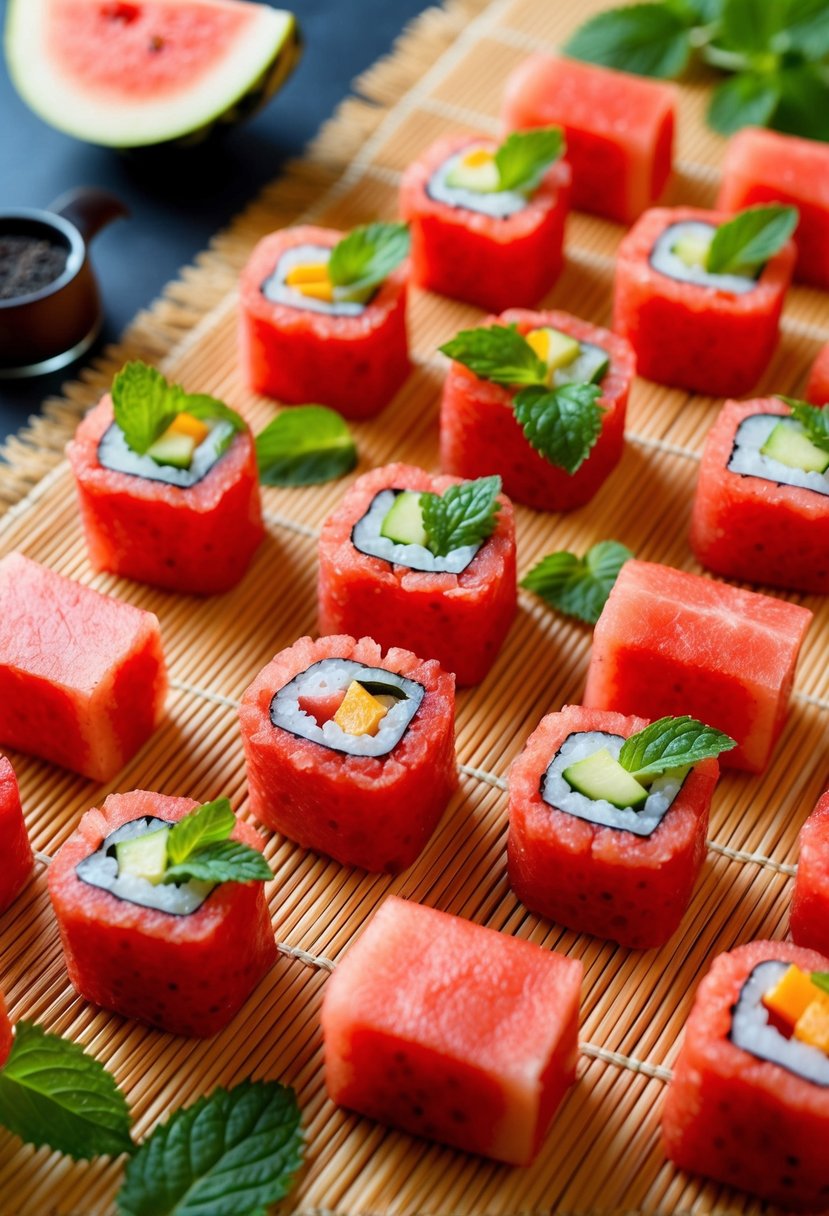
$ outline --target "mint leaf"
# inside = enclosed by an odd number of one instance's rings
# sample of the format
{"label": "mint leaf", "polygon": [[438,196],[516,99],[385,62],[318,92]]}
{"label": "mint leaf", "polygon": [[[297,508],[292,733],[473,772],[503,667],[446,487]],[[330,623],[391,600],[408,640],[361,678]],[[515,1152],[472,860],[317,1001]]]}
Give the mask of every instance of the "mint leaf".
{"label": "mint leaf", "polygon": [[603,408],[597,404],[602,392],[597,385],[573,383],[555,389],[533,386],[521,390],[516,396],[513,403],[515,415],[528,441],[544,458],[573,475],[585,460],[601,433]]}
{"label": "mint leaf", "polygon": [[328,275],[333,285],[360,290],[365,290],[378,285],[409,255],[410,237],[408,226],[402,223],[373,223],[355,228],[335,246],[328,263]]}
{"label": "mint leaf", "polygon": [[725,734],[691,717],[663,717],[626,740],[622,746],[618,759],[620,764],[638,780],[653,777],[672,769],[690,766],[736,747],[736,742]]}
{"label": "mint leaf", "polygon": [[495,162],[499,175],[499,188],[504,191],[512,190],[529,193],[537,188],[549,167],[561,156],[564,150],[564,139],[562,130],[557,126],[533,128],[527,131],[512,132],[498,148],[495,154]]}
{"label": "mint leaf", "polygon": [[792,416],[803,428],[810,441],[822,451],[829,452],[829,405],[819,407],[800,400],[778,394],[780,400],[789,406]]}
{"label": "mint leaf", "polygon": [[167,843],[167,854],[170,865],[175,866],[185,861],[197,850],[211,844],[227,840],[236,826],[236,819],[228,799],[223,797],[196,808],[173,825]]}
{"label": "mint leaf", "polygon": [[773,50],[773,39],[785,24],[785,9],[781,0],[725,0],[721,13],[719,38],[727,46],[747,53]]}
{"label": "mint leaf", "polygon": [[[816,140],[829,141],[829,79],[824,65],[817,63],[803,63],[796,66],[788,66],[777,74],[779,93],[779,102],[770,124],[776,130]],[[829,8],[825,19],[829,26]]]}
{"label": "mint leaf", "polygon": [[811,972],[811,982],[823,991],[829,994],[829,972]]}
{"label": "mint leaf", "polygon": [[162,880],[166,883],[180,882],[192,879],[214,883],[260,881],[267,881],[273,878],[273,872],[263,855],[256,849],[242,842],[226,839],[201,846],[180,862],[169,866]]}
{"label": "mint leaf", "polygon": [[497,497],[501,490],[500,476],[490,476],[450,486],[441,496],[427,491],[420,495],[420,505],[430,550],[436,556],[445,556],[457,548],[478,543],[490,536],[497,526],[497,515],[500,509]]}
{"label": "mint leaf", "polygon": [[0,1123],[26,1142],[38,1147],[46,1145],[77,1160],[86,1159],[102,1154],[113,1155],[134,1151],[135,1146],[130,1137],[130,1116],[126,1101],[111,1074],[96,1060],[75,1043],[44,1031],[41,1027],[22,1021],[17,1023],[11,1053],[0,1074]]}
{"label": "mint leaf", "polygon": [[765,205],[750,208],[738,213],[734,218],[718,226],[709,249],[706,269],[711,273],[724,273],[752,275],[783,247],[795,230],[799,216],[796,207],[778,205]]}
{"label": "mint leaf", "polygon": [[217,399],[206,394],[189,394],[179,385],[169,383],[157,369],[137,360],[126,364],[114,378],[111,391],[115,421],[122,431],[128,446],[135,454],[143,455],[175,419],[178,414],[186,412],[205,421],[224,421],[232,426],[234,432],[245,429],[246,424],[239,414]]}
{"label": "mint leaf", "polygon": [[547,367],[514,325],[507,326],[493,325],[489,327],[462,331],[455,338],[441,346],[439,350],[450,358],[465,365],[476,375],[500,385],[542,385],[546,381]]}
{"label": "mint leaf", "polygon": [[646,76],[670,78],[680,75],[687,65],[691,50],[690,26],[694,24],[691,12],[686,15],[676,6],[654,3],[631,5],[599,13],[581,26],[565,45],[564,53],[570,57]]}
{"label": "mint leaf", "polygon": [[783,6],[784,10],[783,24],[785,28],[785,50],[798,52],[808,59],[819,60],[829,54],[829,3],[825,0],[784,0]]}
{"label": "mint leaf", "polygon": [[731,135],[744,126],[767,126],[778,104],[780,91],[776,78],[744,71],[715,88],[707,112],[707,121],[714,130],[724,135]]}
{"label": "mint leaf", "polygon": [[618,542],[610,540],[597,543],[589,549],[583,559],[563,550],[546,556],[523,577],[520,586],[540,596],[549,605],[565,614],[592,624],[597,622],[624,563],[635,556],[627,547]]}
{"label": "mint leaf", "polygon": [[323,483],[343,476],[354,468],[357,462],[357,449],[346,423],[338,413],[326,407],[315,405],[287,408],[268,424],[255,440],[260,480],[263,484],[275,486],[293,486]]}
{"label": "mint leaf", "polygon": [[288,1194],[302,1162],[302,1139],[299,1110],[293,1090],[271,1081],[247,1081],[227,1090],[220,1087],[188,1108],[177,1110],[146,1139],[127,1166],[125,1179],[116,1199],[119,1216],[265,1216],[265,1210]]}

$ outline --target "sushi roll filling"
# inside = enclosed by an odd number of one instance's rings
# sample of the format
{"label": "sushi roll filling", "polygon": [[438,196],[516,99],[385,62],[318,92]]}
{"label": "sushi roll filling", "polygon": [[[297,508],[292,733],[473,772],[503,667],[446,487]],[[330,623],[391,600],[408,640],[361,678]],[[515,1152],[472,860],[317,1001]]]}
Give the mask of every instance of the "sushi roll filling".
{"label": "sushi roll filling", "polygon": [[[437,556],[423,543],[402,543],[384,533],[389,515],[401,495],[412,495],[412,491],[390,488],[375,495],[367,511],[354,525],[351,536],[352,543],[357,550],[367,556],[373,557],[420,572],[461,574],[469,566],[481,547],[481,543],[457,547],[444,556]],[[425,543],[425,535],[418,538]]]}
{"label": "sushi roll filling", "polygon": [[756,278],[737,274],[708,272],[706,268],[708,251],[717,226],[701,221],[692,220],[672,224],[665,229],[654,245],[650,255],[650,264],[655,271],[672,279],[695,286],[737,295],[747,293],[757,286]]}
{"label": "sushi roll filling", "polygon": [[736,430],[732,452],[727,464],[727,470],[744,477],[754,477],[780,485],[803,488],[829,497],[829,453],[823,453],[809,441],[802,427],[795,419],[776,414],[756,414],[745,418]]}
{"label": "sushi roll filling", "polygon": [[78,863],[75,872],[81,881],[104,890],[120,900],[173,915],[184,916],[192,914],[199,909],[213,889],[215,884],[194,879],[178,883],[153,882],[126,870],[118,863],[117,844],[138,839],[174,826],[172,822],[151,815],[127,822],[108,835],[96,850]]}
{"label": "sushi roll filling", "polygon": [[574,787],[565,776],[565,770],[571,770],[579,763],[606,752],[616,762],[625,741],[622,736],[602,731],[572,732],[562,743],[542,776],[540,787],[541,798],[552,808],[596,825],[629,832],[640,837],[648,837],[657,829],[681,790],[688,769],[675,769],[656,777],[650,785],[638,807],[616,805],[606,797],[594,798]]}
{"label": "sushi roll filling", "polygon": [[609,371],[610,359],[608,352],[602,347],[593,343],[581,342],[566,333],[549,327],[529,330],[524,339],[547,367],[547,384],[556,389],[568,384],[598,384]]}
{"label": "sushi roll filling", "polygon": [[164,439],[143,454],[136,453],[128,444],[121,427],[114,421],[105,431],[98,444],[98,460],[100,465],[109,470],[186,489],[190,488],[204,479],[226,452],[234,434],[234,427],[227,421],[215,421],[204,424],[207,434],[198,442],[186,446],[182,456],[183,461],[189,455],[189,462],[183,467],[177,464],[160,462],[159,455],[153,455],[153,448],[164,453],[160,445]]}
{"label": "sushi roll filling", "polygon": [[302,244],[293,247],[282,254],[270,276],[261,285],[262,295],[271,302],[298,309],[334,316],[360,316],[376,292],[376,286],[356,290],[351,287],[334,285],[329,278],[327,268],[333,250],[330,246]]}
{"label": "sushi roll filling", "polygon": [[427,183],[426,192],[430,198],[451,208],[472,211],[496,219],[506,219],[527,207],[528,198],[521,190],[500,190],[498,173],[493,150],[485,144],[473,143],[461,149],[448,158],[433,174]]}
{"label": "sushi roll filling", "polygon": [[275,693],[270,704],[270,719],[273,726],[337,752],[355,756],[382,757],[393,751],[406,733],[425,696],[425,688],[417,682],[383,668],[369,667],[350,659],[331,658],[318,661],[300,673]]}
{"label": "sushi roll filling", "polygon": [[737,1047],[758,1059],[775,1064],[811,1083],[829,1088],[829,1057],[824,1050],[780,1029],[781,1021],[764,1003],[790,970],[790,964],[781,960],[768,960],[757,965],[743,984],[737,1001],[732,1008],[732,1019],[728,1038]]}

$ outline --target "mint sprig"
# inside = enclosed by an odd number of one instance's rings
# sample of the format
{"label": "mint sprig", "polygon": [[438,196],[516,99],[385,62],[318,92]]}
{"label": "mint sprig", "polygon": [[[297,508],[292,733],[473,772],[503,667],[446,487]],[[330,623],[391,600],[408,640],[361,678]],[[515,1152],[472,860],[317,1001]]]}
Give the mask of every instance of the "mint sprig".
{"label": "mint sprig", "polygon": [[494,325],[459,332],[456,337],[438,348],[442,353],[469,368],[475,375],[503,386],[520,385],[542,385],[545,381],[547,370],[546,366],[518,330],[516,325]]}
{"label": "mint sprig", "polygon": [[308,405],[286,409],[268,424],[255,440],[259,476],[262,484],[274,486],[297,486],[323,483],[343,476],[352,470],[357,462],[357,449],[347,424],[337,412],[324,406]]}
{"label": "mint sprig", "polygon": [[688,64],[692,48],[691,31],[695,23],[695,14],[672,4],[635,4],[601,12],[583,24],[565,45],[564,52],[570,57],[646,76],[668,78],[680,75]]}
{"label": "mint sprig", "polygon": [[130,449],[138,455],[143,455],[170,425],[178,414],[185,412],[205,421],[227,422],[232,428],[231,434],[245,429],[246,424],[239,414],[217,399],[205,394],[188,394],[180,385],[171,383],[156,369],[140,361],[134,361],[126,364],[114,378],[111,391],[115,422],[119,426]]}
{"label": "mint sprig", "polygon": [[537,385],[522,389],[514,398],[513,405],[516,418],[531,446],[550,462],[573,475],[586,459],[601,433],[604,408],[598,404],[602,390],[594,384],[571,383],[552,389]]}
{"label": "mint sprig", "polygon": [[407,225],[402,223],[373,223],[355,228],[335,246],[328,263],[328,275],[334,286],[347,287],[354,291],[363,291],[379,285],[408,255],[410,247],[410,233]]}
{"label": "mint sprig", "polygon": [[17,1023],[11,1053],[0,1074],[0,1123],[26,1142],[38,1147],[46,1145],[79,1161],[99,1155],[115,1155],[136,1150],[130,1135],[130,1116],[126,1101],[111,1074],[77,1044],[45,1031],[41,1027],[22,1021]]}
{"label": "mint sprig", "polygon": [[176,822],[170,831],[167,843],[167,855],[170,863],[177,864],[187,859],[193,852],[208,845],[228,839],[236,825],[236,819],[228,799],[223,797],[199,806]]}
{"label": "mint sprig", "polygon": [[829,972],[811,972],[811,982],[823,991],[829,994]]}
{"label": "mint sprig", "polygon": [[420,495],[420,505],[429,547],[434,556],[445,556],[457,548],[482,542],[494,532],[500,507],[497,497],[501,490],[501,478],[495,475],[451,486],[441,495],[426,491]]}
{"label": "mint sprig", "polygon": [[661,718],[624,741],[618,759],[620,764],[638,780],[655,777],[671,769],[687,767],[737,747],[736,742],[727,735],[689,716]]}
{"label": "mint sprig", "polygon": [[511,133],[495,151],[495,163],[499,177],[499,189],[503,191],[517,191],[528,195],[537,188],[548,169],[564,153],[564,137],[560,127],[550,126]]}
{"label": "mint sprig", "polygon": [[791,237],[798,223],[799,215],[797,208],[775,204],[748,208],[717,227],[708,252],[706,268],[709,273],[744,275],[751,276],[782,248]]}
{"label": "mint sprig", "polygon": [[167,842],[168,867],[163,878],[164,883],[180,882],[193,879],[216,883],[231,882],[266,881],[273,877],[270,866],[258,850],[242,842],[229,840],[236,825],[236,819],[227,798],[220,798],[195,809],[176,823],[171,830]]}
{"label": "mint sprig", "polygon": [[289,1192],[303,1160],[303,1139],[300,1127],[300,1113],[293,1090],[271,1081],[247,1081],[228,1090],[221,1088],[187,1108],[177,1110],[144,1141],[127,1166],[125,1179],[116,1199],[118,1216],[261,1216]]}
{"label": "mint sprig", "polygon": [[566,551],[560,551],[547,555],[525,575],[520,586],[536,594],[552,607],[565,614],[591,624],[597,622],[624,563],[635,555],[626,547],[615,540],[601,541],[590,548],[583,558]]}
{"label": "mint sprig", "polygon": [[822,451],[829,453],[829,404],[819,407],[798,399],[778,395],[780,400],[789,406],[792,416],[803,428],[810,441]]}

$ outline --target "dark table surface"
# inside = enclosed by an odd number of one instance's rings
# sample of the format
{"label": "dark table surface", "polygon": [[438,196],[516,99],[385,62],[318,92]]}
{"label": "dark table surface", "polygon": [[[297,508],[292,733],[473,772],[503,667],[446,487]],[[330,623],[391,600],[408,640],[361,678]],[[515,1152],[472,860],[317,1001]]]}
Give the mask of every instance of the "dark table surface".
{"label": "dark table surface", "polygon": [[[269,181],[278,175],[282,161],[299,153],[349,90],[352,79],[387,50],[408,21],[427,6],[427,0],[281,0],[296,12],[306,41],[304,57],[291,80],[261,113],[204,153],[180,156],[164,166],[82,143],[47,126],[26,107],[12,87],[4,63],[0,75],[0,208],[45,207],[67,190],[80,185],[101,186],[116,192],[131,210],[131,219],[113,224],[94,240],[93,259],[103,296],[106,322],[99,344],[116,339],[135,314],[155,298],[167,282]],[[50,375],[19,381],[0,381],[0,440],[18,429],[43,401],[79,369],[77,364]],[[7,0],[0,0],[0,18],[5,21]]]}

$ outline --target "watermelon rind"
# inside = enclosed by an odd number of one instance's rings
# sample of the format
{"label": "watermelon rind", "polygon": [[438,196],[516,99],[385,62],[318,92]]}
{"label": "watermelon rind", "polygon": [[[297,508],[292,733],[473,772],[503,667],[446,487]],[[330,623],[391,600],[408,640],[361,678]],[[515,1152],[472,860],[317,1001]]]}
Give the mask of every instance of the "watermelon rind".
{"label": "watermelon rind", "polygon": [[294,13],[243,0],[163,0],[186,9],[197,5],[233,3],[245,11],[246,20],[237,38],[216,57],[216,63],[190,86],[185,81],[176,95],[159,98],[106,98],[105,104],[99,95],[84,91],[82,82],[61,71],[60,59],[48,49],[47,24],[52,0],[9,0],[5,37],[5,53],[11,79],[22,98],[39,117],[61,131],[89,143],[123,149],[198,144],[215,131],[243,120],[268,101],[289,77],[301,56],[302,40]]}

